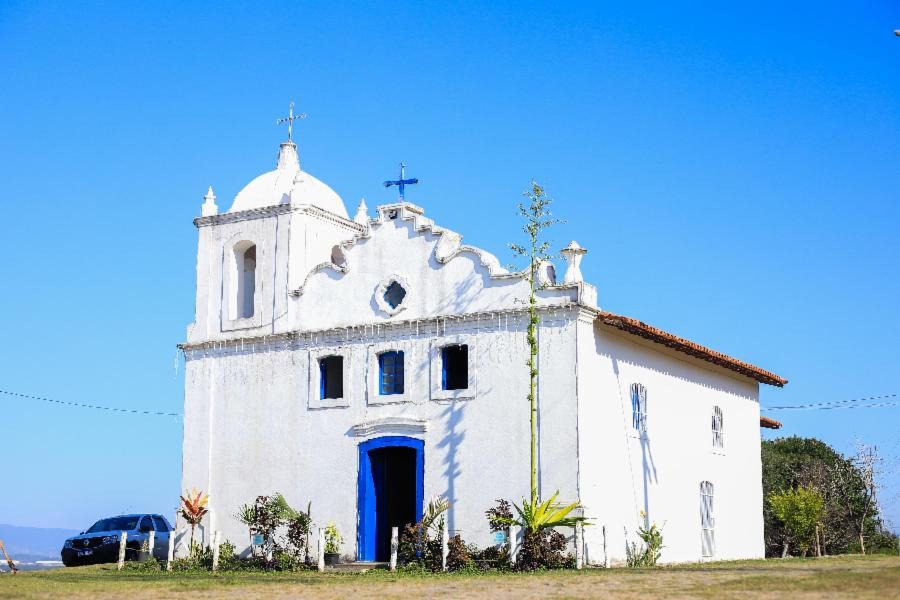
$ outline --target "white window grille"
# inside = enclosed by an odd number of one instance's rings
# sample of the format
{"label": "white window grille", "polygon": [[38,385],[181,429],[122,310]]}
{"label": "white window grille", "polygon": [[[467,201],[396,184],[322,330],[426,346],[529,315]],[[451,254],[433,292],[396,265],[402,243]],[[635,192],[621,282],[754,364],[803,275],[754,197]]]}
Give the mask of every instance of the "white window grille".
{"label": "white window grille", "polygon": [[633,428],[643,434],[647,432],[647,394],[646,389],[642,384],[634,383],[631,387],[631,394],[633,414]]}
{"label": "white window grille", "polygon": [[715,556],[715,529],[714,506],[714,488],[712,483],[708,481],[702,481],[700,487],[701,535],[702,557],[707,558]]}
{"label": "white window grille", "polygon": [[721,408],[718,406],[714,406],[712,414],[712,440],[714,448],[724,448],[724,429],[723,414]]}

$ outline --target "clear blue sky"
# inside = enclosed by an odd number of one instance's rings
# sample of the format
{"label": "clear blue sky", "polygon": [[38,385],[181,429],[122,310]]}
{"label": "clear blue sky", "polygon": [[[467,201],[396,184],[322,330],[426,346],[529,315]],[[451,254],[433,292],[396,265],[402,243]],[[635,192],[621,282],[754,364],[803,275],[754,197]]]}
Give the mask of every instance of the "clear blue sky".
{"label": "clear blue sky", "polygon": [[[304,167],[339,191],[352,211],[361,195],[373,206],[395,197],[381,186],[403,158],[422,183],[408,194],[439,222],[507,260],[506,244],[519,236],[514,206],[532,176],[548,187],[566,224],[553,233],[557,248],[574,238],[589,250],[582,270],[598,286],[601,307],[633,316],[784,375],[792,381],[784,390],[762,387],[763,405],[798,404],[900,392],[898,361],[900,270],[897,190],[900,183],[900,37],[900,6],[890,2],[752,2],[715,7],[705,3],[463,3],[265,3],[245,9],[226,3],[72,3],[5,0],[0,6],[0,187],[5,241],[0,302],[3,330],[0,388],[70,401],[181,412],[183,392],[175,347],[192,318],[197,234],[191,222],[210,183],[225,207],[246,181],[271,167],[284,131],[273,124],[294,98],[309,115],[297,132]],[[176,506],[181,466],[181,422],[176,418],[140,417],[50,405],[0,396],[0,445],[3,451],[0,523],[83,528],[98,517],[127,510],[167,511]],[[785,423],[784,433],[819,437],[847,452],[856,438],[877,444],[887,459],[882,501],[895,524],[900,524],[900,407],[771,413]]]}

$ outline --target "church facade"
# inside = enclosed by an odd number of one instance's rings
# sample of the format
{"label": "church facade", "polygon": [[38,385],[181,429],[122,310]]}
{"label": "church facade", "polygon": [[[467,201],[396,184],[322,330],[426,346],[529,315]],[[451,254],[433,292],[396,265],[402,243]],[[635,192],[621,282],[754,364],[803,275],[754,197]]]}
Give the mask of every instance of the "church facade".
{"label": "church facade", "polygon": [[[517,502],[529,493],[529,425],[526,327],[529,284],[522,273],[510,272],[489,252],[463,244],[461,236],[434,223],[421,207],[403,200],[379,206],[370,216],[363,202],[352,219],[334,190],[302,170],[294,142],[281,143],[276,168],[252,180],[221,213],[211,187],[195,224],[198,229],[196,316],[181,347],[186,357],[183,488],[200,488],[211,495],[203,532],[219,531],[243,552],[248,551],[246,527],[233,517],[239,506],[263,494],[282,492],[293,506],[312,505],[312,517],[318,524],[334,521],[344,538],[343,555],[351,560],[385,560],[391,527],[417,520],[427,499],[437,494],[449,498],[448,529],[480,547],[494,543],[484,513],[499,497]],[[561,502],[580,501],[591,525],[584,530],[584,556],[588,563],[617,564],[640,526],[653,522],[664,526],[664,562],[763,557],[763,532],[759,418],[759,384],[782,386],[787,382],[774,374],[598,306],[596,289],[582,278],[579,266],[585,251],[574,242],[562,251],[568,263],[562,277],[547,263],[539,271],[539,487],[544,498],[559,489]]]}

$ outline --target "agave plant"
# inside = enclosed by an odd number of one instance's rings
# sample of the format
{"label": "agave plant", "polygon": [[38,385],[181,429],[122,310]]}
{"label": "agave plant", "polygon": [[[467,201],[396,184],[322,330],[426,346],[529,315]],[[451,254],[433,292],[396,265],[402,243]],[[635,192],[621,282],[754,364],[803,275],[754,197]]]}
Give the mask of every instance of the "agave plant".
{"label": "agave plant", "polygon": [[209,496],[193,488],[181,496],[181,506],[180,511],[182,516],[191,526],[191,538],[190,545],[193,550],[195,529],[202,519],[208,512],[207,506],[209,501]]}
{"label": "agave plant", "polygon": [[512,504],[519,517],[497,519],[501,522],[518,525],[523,528],[526,532],[535,533],[544,529],[567,526],[571,527],[586,521],[585,517],[570,514],[581,505],[577,502],[564,506],[557,504],[556,500],[559,495],[559,490],[547,500],[542,502],[538,499],[528,500],[523,499],[521,506]]}

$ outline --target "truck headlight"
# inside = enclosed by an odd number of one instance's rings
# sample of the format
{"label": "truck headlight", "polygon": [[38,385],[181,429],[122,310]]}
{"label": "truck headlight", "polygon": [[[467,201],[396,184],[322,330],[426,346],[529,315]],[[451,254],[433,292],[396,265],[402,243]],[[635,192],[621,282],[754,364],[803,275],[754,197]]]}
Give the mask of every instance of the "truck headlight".
{"label": "truck headlight", "polygon": [[72,549],[74,546],[73,541],[69,539],[66,539],[64,543],[64,548],[68,549]]}
{"label": "truck headlight", "polygon": [[119,542],[119,538],[116,534],[112,536],[105,536],[102,540],[102,545],[112,544],[116,544]]}

